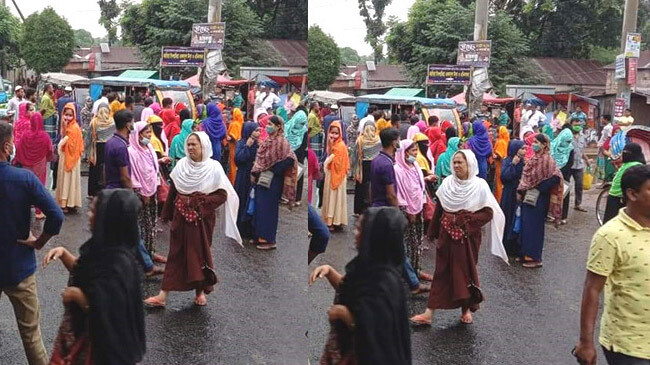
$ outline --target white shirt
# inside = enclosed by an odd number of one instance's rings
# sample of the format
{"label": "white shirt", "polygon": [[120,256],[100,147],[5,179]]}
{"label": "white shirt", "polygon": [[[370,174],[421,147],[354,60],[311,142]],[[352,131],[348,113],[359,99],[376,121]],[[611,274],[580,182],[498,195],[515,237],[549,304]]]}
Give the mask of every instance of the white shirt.
{"label": "white shirt", "polygon": [[272,108],[274,104],[279,103],[281,100],[275,93],[271,92],[264,99],[262,103],[262,108],[267,109]]}
{"label": "white shirt", "polygon": [[368,115],[360,120],[358,128],[359,135],[363,133],[363,129],[366,122],[370,121],[374,123],[375,121],[374,116],[371,114]]}
{"label": "white shirt", "polygon": [[97,113],[98,108],[100,104],[104,103],[108,105],[109,104],[108,101],[107,97],[103,96],[100,99],[96,100],[93,104],[92,113],[94,117]]}
{"label": "white shirt", "polygon": [[527,124],[528,121],[533,114],[533,110],[525,110],[522,114],[521,119],[520,121],[522,126]]}
{"label": "white shirt", "polygon": [[527,121],[526,125],[527,125],[534,128],[534,127],[538,127],[540,122],[544,122],[546,120],[546,116],[540,111],[538,110],[537,109]]}
{"label": "white shirt", "polygon": [[610,123],[603,127],[602,133],[600,138],[598,141],[598,147],[602,147],[607,138],[611,137],[613,128],[612,123]]}
{"label": "white shirt", "polygon": [[18,117],[19,109],[19,104],[26,100],[24,98],[20,99],[16,96],[15,96],[8,101],[8,105],[7,112],[14,110],[13,111],[15,112],[13,116],[13,122],[15,123]]}

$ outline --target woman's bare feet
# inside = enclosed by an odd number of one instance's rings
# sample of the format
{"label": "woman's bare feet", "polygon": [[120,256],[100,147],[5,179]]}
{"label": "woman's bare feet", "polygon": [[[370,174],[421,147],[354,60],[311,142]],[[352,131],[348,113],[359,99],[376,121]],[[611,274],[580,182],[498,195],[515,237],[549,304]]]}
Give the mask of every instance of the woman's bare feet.
{"label": "woman's bare feet", "polygon": [[469,309],[463,311],[461,316],[460,319],[461,323],[466,324],[472,324],[473,322],[473,320],[471,312]]}
{"label": "woman's bare feet", "polygon": [[167,263],[167,257],[159,254],[154,254],[153,257],[153,261],[160,263]]}
{"label": "woman's bare feet", "polygon": [[414,316],[410,318],[410,322],[415,325],[423,325],[430,326],[432,322],[433,310],[428,308],[427,308],[424,313]]}
{"label": "woman's bare feet", "polygon": [[146,304],[150,307],[161,307],[159,308],[165,307],[166,303],[166,296],[167,295],[162,292],[157,295],[146,299],[144,302]]}
{"label": "woman's bare feet", "polygon": [[196,297],[194,301],[195,305],[200,306],[206,306],[207,304],[207,299],[203,291],[197,291],[197,293]]}

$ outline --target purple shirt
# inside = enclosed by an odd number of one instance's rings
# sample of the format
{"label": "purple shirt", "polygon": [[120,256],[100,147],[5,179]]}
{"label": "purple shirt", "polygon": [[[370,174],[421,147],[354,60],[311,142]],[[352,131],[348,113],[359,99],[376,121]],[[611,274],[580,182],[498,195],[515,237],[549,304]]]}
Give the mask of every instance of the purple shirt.
{"label": "purple shirt", "polygon": [[372,206],[377,207],[388,206],[389,204],[387,199],[386,188],[389,185],[396,186],[396,181],[394,169],[394,158],[390,156],[383,151],[371,161],[371,167],[370,180],[371,188]]}
{"label": "purple shirt", "polygon": [[129,176],[131,172],[128,148],[129,144],[127,140],[116,132],[105,144],[105,159],[104,164],[106,185],[105,189],[111,189],[122,188],[120,176],[120,168],[126,166],[129,168]]}

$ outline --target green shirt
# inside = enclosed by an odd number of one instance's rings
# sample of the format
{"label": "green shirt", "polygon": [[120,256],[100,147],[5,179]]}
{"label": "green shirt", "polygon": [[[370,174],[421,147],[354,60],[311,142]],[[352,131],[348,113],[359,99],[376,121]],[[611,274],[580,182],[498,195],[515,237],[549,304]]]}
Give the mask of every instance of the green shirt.
{"label": "green shirt", "polygon": [[53,101],[50,96],[46,93],[45,93],[42,98],[40,104],[40,110],[44,111],[43,119],[46,119],[50,117],[55,114],[56,114],[56,108],[55,110]]}
{"label": "green shirt", "polygon": [[621,185],[622,176],[627,169],[633,166],[637,165],[641,165],[641,163],[637,161],[632,161],[634,162],[629,162],[625,163],[620,167],[615,176],[613,180],[608,194],[619,198],[623,196]]}
{"label": "green shirt", "polygon": [[309,137],[313,137],[318,134],[322,131],[322,127],[320,121],[320,120],[317,114],[313,112],[310,112],[308,118]]}
{"label": "green shirt", "polygon": [[499,125],[503,126],[507,126],[508,123],[510,119],[507,113],[503,113],[498,117]]}

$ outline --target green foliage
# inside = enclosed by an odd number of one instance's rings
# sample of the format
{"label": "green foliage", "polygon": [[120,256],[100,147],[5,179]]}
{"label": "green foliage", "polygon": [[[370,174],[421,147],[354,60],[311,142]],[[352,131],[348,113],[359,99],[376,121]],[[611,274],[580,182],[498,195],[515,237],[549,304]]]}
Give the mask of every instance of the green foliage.
{"label": "green foliage", "polygon": [[365,22],[367,31],[365,40],[373,48],[374,54],[374,60],[377,64],[384,58],[383,53],[383,48],[384,42],[382,38],[388,29],[386,22],[384,22],[383,18],[385,7],[390,4],[393,0],[358,0],[358,2],[360,13]]}
{"label": "green foliage", "polygon": [[598,61],[603,64],[609,64],[615,62],[616,56],[621,53],[620,49],[617,47],[608,47],[594,46],[591,50],[589,58]]}
{"label": "green foliage", "polygon": [[308,0],[247,0],[246,3],[255,13],[261,22],[264,29],[265,38],[270,39],[276,38],[281,39],[306,40],[307,36]]}
{"label": "green foliage", "polygon": [[73,50],[75,41],[74,33],[68,22],[57,14],[51,7],[47,7],[41,13],[34,13],[25,19],[20,45],[21,52],[27,65],[38,73],[51,72],[56,72],[61,70],[69,61],[73,54]]}
{"label": "green foliage", "polygon": [[4,69],[4,67],[15,67],[19,65],[20,57],[19,41],[21,37],[21,27],[18,18],[17,18],[11,14],[8,7],[0,5],[0,70]]}
{"label": "green foliage", "polygon": [[309,90],[322,90],[327,89],[334,80],[338,74],[341,57],[339,49],[337,45],[331,36],[325,34],[320,27],[315,25],[308,28],[308,37],[309,85]]}
{"label": "green foliage", "polygon": [[99,22],[107,31],[108,37],[108,41],[109,45],[113,45],[117,38],[117,27],[118,23],[117,19],[120,14],[121,9],[116,0],[99,0],[98,3],[100,7],[101,16],[100,17]]}
{"label": "green foliage", "polygon": [[[162,46],[189,46],[191,42],[191,33],[192,23],[207,22],[207,0],[144,0],[139,4],[130,4],[125,7],[121,20],[122,32],[124,41],[129,44],[137,45],[148,67],[158,67]],[[229,0],[224,3],[222,10],[222,21],[226,22],[226,35],[223,53],[224,60],[229,69],[236,73],[239,67],[244,65],[267,66],[274,66],[278,61],[268,56],[274,53],[258,40],[263,34],[263,28],[262,24],[256,15],[246,4],[244,0]]]}
{"label": "green foliage", "polygon": [[95,39],[90,32],[87,31],[83,29],[75,29],[77,30],[73,30],[74,34],[75,42],[75,46],[80,47],[90,47],[96,44],[98,44]]}
{"label": "green foliage", "polygon": [[361,62],[361,58],[356,50],[352,48],[348,47],[344,47],[339,49],[340,53],[341,64],[346,65],[355,65]]}

